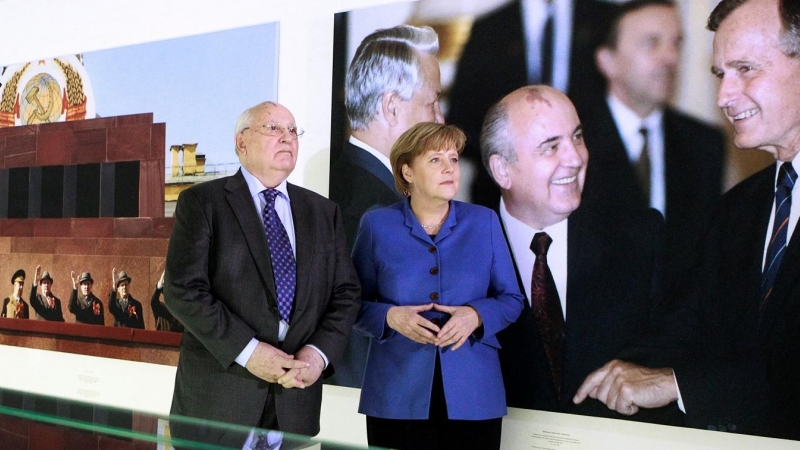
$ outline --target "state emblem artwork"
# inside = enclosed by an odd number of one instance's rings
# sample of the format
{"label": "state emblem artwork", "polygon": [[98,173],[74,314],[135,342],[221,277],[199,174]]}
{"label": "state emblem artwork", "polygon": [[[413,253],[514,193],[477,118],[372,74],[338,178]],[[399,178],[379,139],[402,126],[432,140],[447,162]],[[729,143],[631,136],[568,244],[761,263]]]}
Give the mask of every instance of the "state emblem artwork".
{"label": "state emblem artwork", "polygon": [[28,62],[4,67],[0,76],[0,127],[8,127],[87,119],[96,117],[95,102],[88,76],[82,62],[80,55],[70,55],[60,57]]}

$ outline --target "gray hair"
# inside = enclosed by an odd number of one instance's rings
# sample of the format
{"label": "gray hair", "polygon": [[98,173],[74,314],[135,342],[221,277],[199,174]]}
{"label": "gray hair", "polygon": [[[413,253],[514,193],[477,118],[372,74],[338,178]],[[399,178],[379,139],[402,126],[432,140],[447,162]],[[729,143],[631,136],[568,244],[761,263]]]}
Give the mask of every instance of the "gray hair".
{"label": "gray hair", "polygon": [[[781,50],[787,57],[794,58],[800,57],[800,3],[795,0],[779,0],[778,3],[779,14],[782,26],[780,38],[780,46]],[[709,17],[707,24],[707,29],[711,31],[716,32],[722,22],[736,9],[748,0],[722,0],[715,8]]]}
{"label": "gray hair", "polygon": [[423,81],[420,76],[420,62],[418,52],[426,53],[436,56],[439,49],[438,36],[432,28],[426,26],[418,27],[407,25],[400,25],[392,28],[377,30],[363,40],[356,51],[347,73],[345,83],[345,104],[351,129],[364,131],[380,109],[383,94],[394,91],[402,100],[410,100],[415,90],[422,87]]}
{"label": "gray hair", "polygon": [[488,111],[484,120],[480,136],[480,145],[482,161],[484,166],[494,181],[494,176],[490,168],[489,161],[492,155],[499,155],[510,164],[516,163],[517,157],[516,152],[508,136],[509,114],[508,107],[504,102],[500,101],[492,106]]}
{"label": "gray hair", "polygon": [[[277,106],[277,103],[270,101],[265,101],[258,104],[248,108],[241,113],[237,119],[235,125],[235,134],[239,134],[246,128],[252,125],[252,121],[258,110],[269,105],[270,106]],[[235,145],[235,153],[238,157],[239,150]]]}

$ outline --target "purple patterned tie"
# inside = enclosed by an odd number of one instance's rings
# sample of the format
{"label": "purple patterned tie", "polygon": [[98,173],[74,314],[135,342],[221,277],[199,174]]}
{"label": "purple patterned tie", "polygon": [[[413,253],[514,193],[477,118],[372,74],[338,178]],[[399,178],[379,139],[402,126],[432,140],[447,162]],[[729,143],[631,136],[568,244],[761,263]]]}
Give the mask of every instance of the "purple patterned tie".
{"label": "purple patterned tie", "polygon": [[557,289],[547,262],[547,252],[552,240],[546,233],[540,232],[535,234],[530,247],[536,257],[532,273],[531,296],[531,306],[550,366],[557,395],[560,399],[560,391],[563,380],[563,373],[565,322]]}
{"label": "purple patterned tie", "polygon": [[278,300],[278,306],[280,317],[288,324],[290,320],[293,300],[295,295],[296,277],[296,266],[292,248],[288,235],[275,209],[275,200],[279,192],[275,189],[265,189],[262,193],[266,202],[262,216],[267,236]]}

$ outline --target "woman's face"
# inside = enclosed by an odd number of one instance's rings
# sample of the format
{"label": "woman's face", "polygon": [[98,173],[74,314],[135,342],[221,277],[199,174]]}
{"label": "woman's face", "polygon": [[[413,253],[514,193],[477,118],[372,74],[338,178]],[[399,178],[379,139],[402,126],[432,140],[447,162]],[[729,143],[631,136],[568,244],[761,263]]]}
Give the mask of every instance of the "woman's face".
{"label": "woman's face", "polygon": [[411,184],[410,195],[418,201],[448,201],[454,198],[459,189],[460,183],[459,154],[455,148],[438,150],[429,150],[412,160],[411,165],[404,165],[402,169],[404,178]]}

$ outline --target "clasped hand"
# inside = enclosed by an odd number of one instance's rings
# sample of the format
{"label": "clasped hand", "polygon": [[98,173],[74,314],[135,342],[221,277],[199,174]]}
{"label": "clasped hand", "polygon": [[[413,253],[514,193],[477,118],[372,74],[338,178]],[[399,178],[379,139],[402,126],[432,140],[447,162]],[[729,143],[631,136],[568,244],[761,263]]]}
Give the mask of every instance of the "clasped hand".
{"label": "clasped hand", "polygon": [[[431,303],[426,305],[406,306],[396,306],[389,309],[386,319],[389,327],[406,337],[421,344],[431,344],[441,347],[452,346],[453,352],[461,347],[469,337],[482,323],[481,319],[476,310],[468,306],[448,306]],[[450,318],[441,328],[421,315],[419,313],[434,310],[450,314]]]}
{"label": "clasped hand", "polygon": [[318,380],[324,367],[324,362],[316,350],[308,346],[303,347],[294,355],[288,354],[266,343],[259,342],[245,366],[246,369],[256,376],[270,383],[276,383],[285,388],[304,388],[311,385]]}

